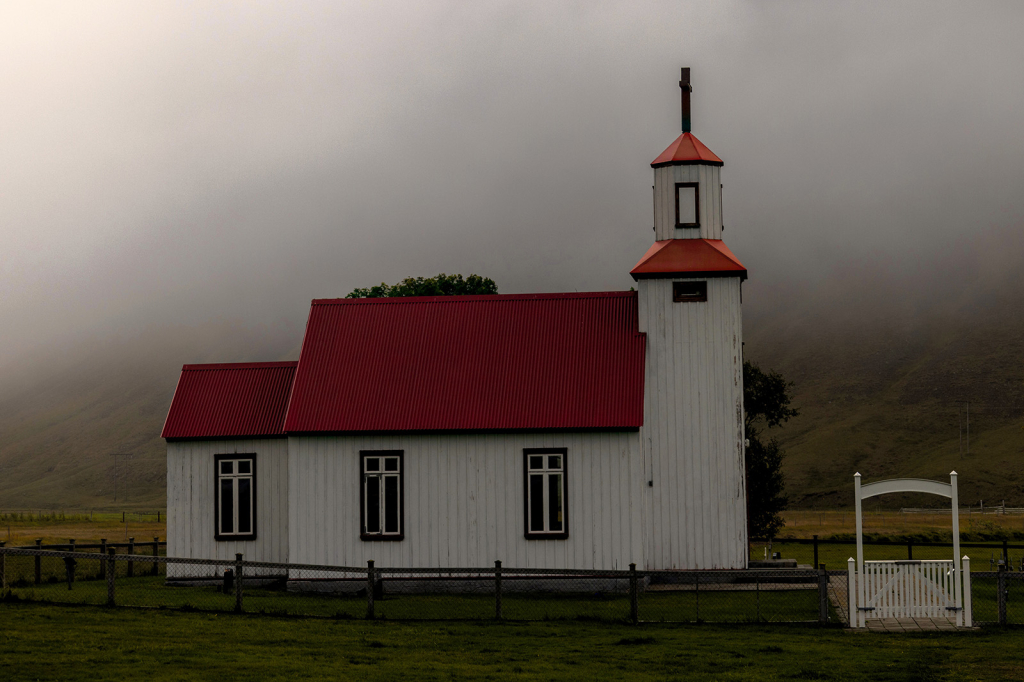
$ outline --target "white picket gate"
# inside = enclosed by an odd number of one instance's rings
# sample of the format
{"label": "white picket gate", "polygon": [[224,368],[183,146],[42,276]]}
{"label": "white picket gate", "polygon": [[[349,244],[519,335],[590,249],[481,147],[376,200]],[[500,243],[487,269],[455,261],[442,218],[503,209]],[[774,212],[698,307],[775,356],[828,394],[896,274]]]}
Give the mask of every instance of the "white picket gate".
{"label": "white picket gate", "polygon": [[953,561],[935,560],[931,561],[866,561],[864,566],[865,590],[865,609],[872,609],[869,613],[874,618],[902,618],[909,617],[942,618],[953,616],[959,608],[954,588],[955,568]]}
{"label": "white picket gate", "polygon": [[970,575],[969,560],[964,556],[963,572],[957,571],[953,561],[943,560],[917,561],[865,561],[860,575],[854,573],[854,560],[850,558],[850,573],[852,591],[850,598],[851,613],[857,614],[856,620],[851,622],[851,627],[865,627],[866,619],[907,618],[955,618],[956,625],[970,624],[971,599],[969,578],[961,583],[961,575]]}
{"label": "white picket gate", "polygon": [[[920,479],[895,479],[862,485],[859,472],[854,475],[857,545],[857,560],[849,558],[849,610],[851,627],[866,627],[866,619],[917,618],[955,618],[957,626],[972,626],[969,557],[960,557],[957,475],[955,471],[950,474],[950,484]],[[935,494],[951,499],[953,560],[864,561],[863,553],[862,500],[879,494],[910,492]],[[956,564],[962,560],[962,571]]]}

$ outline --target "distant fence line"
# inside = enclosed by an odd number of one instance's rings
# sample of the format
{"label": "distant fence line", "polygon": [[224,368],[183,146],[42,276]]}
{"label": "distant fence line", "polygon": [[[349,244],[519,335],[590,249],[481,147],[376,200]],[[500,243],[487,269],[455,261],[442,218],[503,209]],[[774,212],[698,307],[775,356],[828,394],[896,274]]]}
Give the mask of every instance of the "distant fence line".
{"label": "distant fence line", "polygon": [[[69,543],[42,544],[42,539],[37,539],[34,545],[11,546],[10,549],[51,550],[68,551],[72,552],[93,549],[98,550],[103,554],[107,553],[108,548],[124,548],[129,550],[128,554],[135,554],[134,549],[138,547],[152,547],[155,554],[159,547],[166,547],[166,541],[160,541],[158,535],[151,541],[140,541],[136,542],[134,537],[130,537],[124,542],[109,542],[104,538],[98,543],[79,543],[74,539],[69,539]],[[6,543],[0,541],[0,547],[4,547]]]}
{"label": "distant fence line", "polygon": [[[806,548],[802,557],[814,567],[824,562],[830,566],[842,565],[855,552],[856,542],[851,539],[822,539],[815,535],[810,538],[797,538],[751,539],[749,553],[752,560],[756,560],[759,551],[773,552],[777,549],[792,550],[794,546]],[[877,556],[880,551],[887,558],[912,560],[940,556],[934,550],[939,548],[948,549],[952,554],[953,544],[948,541],[920,541],[912,539],[864,538],[863,546],[875,550]],[[996,542],[977,542],[963,541],[959,544],[962,550],[980,549],[989,551],[988,563],[990,571],[1002,567],[1024,571],[1024,544],[1004,540]],[[985,557],[976,556],[973,565],[975,571],[981,571]],[[915,549],[924,551],[915,556]],[[1012,552],[1020,552],[1015,558]],[[796,558],[789,556],[783,558]]]}
{"label": "distant fence line", "polygon": [[[981,507],[976,507],[968,506],[959,508],[959,513],[962,515],[989,514],[994,515],[1017,515],[1024,514],[1024,508],[1000,506]],[[902,508],[898,511],[902,514],[944,515],[949,516],[951,512],[950,508],[941,509],[921,508]]]}
{"label": "distant fence line", "polygon": [[166,513],[162,511],[117,511],[79,510],[75,511],[59,510],[0,510],[0,522],[23,521],[90,521],[95,520],[95,517],[115,517],[121,514],[121,521],[147,522],[155,519],[158,523],[166,520]]}

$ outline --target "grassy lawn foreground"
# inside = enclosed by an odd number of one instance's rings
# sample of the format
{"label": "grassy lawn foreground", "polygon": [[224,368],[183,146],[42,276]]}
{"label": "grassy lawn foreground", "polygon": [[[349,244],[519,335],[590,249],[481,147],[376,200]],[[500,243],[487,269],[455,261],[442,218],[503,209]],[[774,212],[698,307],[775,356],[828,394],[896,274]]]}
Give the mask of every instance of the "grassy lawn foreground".
{"label": "grassy lawn foreground", "polygon": [[808,627],[621,625],[568,622],[516,624],[472,623],[380,623],[296,619],[17,604],[0,604],[0,680],[46,679],[350,679],[373,680],[408,679],[766,680],[779,679],[849,680],[988,680],[1019,679],[1024,670],[1019,652],[1024,644],[1024,630],[908,635],[853,633]]}

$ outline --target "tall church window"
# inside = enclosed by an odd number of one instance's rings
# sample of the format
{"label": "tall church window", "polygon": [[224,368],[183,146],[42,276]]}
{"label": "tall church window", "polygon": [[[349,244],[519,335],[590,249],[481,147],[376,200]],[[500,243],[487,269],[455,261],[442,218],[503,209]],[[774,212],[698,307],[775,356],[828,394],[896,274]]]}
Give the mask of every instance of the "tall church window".
{"label": "tall church window", "polygon": [[365,540],[402,540],[404,531],[403,506],[403,451],[361,451],[360,463],[362,484],[361,489],[361,537]]}
{"label": "tall church window", "polygon": [[699,228],[699,183],[693,182],[675,183],[676,223],[676,228]]}
{"label": "tall church window", "polygon": [[524,449],[525,535],[528,539],[563,539],[568,537],[567,510],[566,449],[562,448]]}
{"label": "tall church window", "polygon": [[241,540],[256,539],[256,520],[255,516],[256,500],[256,454],[225,454],[215,456],[214,461],[215,470],[216,540]]}

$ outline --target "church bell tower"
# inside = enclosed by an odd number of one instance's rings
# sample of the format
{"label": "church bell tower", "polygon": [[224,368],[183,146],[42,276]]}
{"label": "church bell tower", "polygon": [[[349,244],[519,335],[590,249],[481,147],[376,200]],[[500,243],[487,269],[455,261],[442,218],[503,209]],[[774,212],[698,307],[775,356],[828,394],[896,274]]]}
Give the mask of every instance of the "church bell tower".
{"label": "church bell tower", "polygon": [[630,273],[637,282],[640,330],[647,337],[644,418],[641,430],[647,493],[644,505],[649,569],[723,569],[747,567],[747,547],[743,412],[741,284],[748,271],[722,241],[722,160],[691,133],[690,98],[690,68],[681,72],[682,133],[651,164],[654,171],[654,243]]}
{"label": "church bell tower", "polygon": [[654,169],[655,241],[673,239],[721,239],[723,230],[721,168],[724,162],[691,133],[690,97],[691,91],[689,68],[683,68],[680,84],[682,94],[682,134],[651,163]]}

